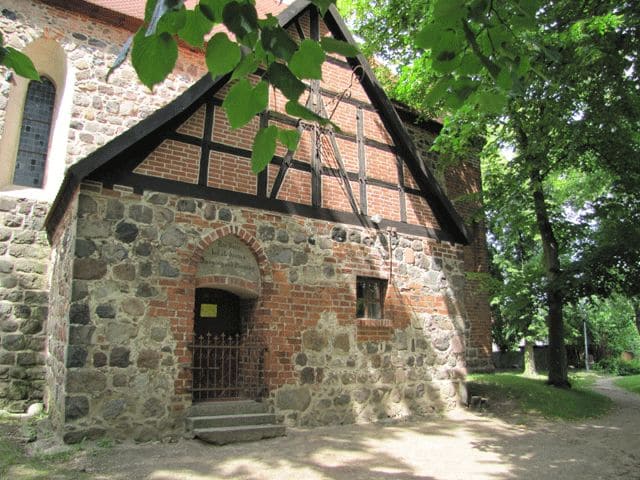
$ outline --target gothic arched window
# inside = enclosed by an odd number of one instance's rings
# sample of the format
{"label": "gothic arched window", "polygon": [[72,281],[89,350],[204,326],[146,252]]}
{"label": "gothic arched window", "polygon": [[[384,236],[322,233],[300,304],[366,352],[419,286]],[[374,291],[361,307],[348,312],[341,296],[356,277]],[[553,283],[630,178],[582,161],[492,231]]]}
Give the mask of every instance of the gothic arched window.
{"label": "gothic arched window", "polygon": [[47,77],[42,77],[40,82],[31,80],[28,87],[24,108],[18,148],[12,184],[30,187],[41,188],[44,182],[44,177],[56,96],[56,90],[54,84]]}

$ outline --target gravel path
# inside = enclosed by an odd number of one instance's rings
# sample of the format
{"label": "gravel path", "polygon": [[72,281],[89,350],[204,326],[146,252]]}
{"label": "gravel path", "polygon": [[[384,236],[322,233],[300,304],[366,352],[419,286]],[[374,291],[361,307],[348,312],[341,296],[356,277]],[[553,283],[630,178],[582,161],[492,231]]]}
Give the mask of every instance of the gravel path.
{"label": "gravel path", "polygon": [[193,441],[183,441],[173,444],[156,444],[117,446],[100,455],[83,457],[72,467],[86,471],[92,478],[120,480],[289,479],[320,480],[395,479],[504,479],[521,478],[544,479],[640,479],[640,397],[613,386],[611,379],[600,379],[595,388],[615,401],[615,409],[602,418],[580,422],[537,422],[527,425],[513,425],[492,417],[464,410],[453,411],[444,418],[389,425],[356,425],[308,430],[289,429],[287,437],[259,442],[216,447]]}

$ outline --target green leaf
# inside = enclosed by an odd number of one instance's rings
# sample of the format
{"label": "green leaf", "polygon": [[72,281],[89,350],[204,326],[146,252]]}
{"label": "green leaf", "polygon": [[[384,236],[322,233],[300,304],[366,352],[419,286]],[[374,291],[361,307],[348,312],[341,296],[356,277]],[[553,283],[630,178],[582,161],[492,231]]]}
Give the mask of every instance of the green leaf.
{"label": "green leaf", "polygon": [[322,16],[324,16],[331,5],[335,3],[335,0],[311,0],[311,4],[312,3],[317,7],[320,12]]}
{"label": "green leaf", "polygon": [[355,57],[360,53],[357,47],[351,44],[344,41],[338,40],[331,37],[323,37],[320,39],[320,43],[323,50],[328,53],[335,53],[347,57]]}
{"label": "green leaf", "polygon": [[156,84],[162,82],[173,69],[177,60],[178,52],[178,47],[176,41],[167,33],[156,34],[149,36],[145,36],[145,31],[141,30],[134,37],[131,55],[132,63],[141,82],[149,88],[151,88]]}
{"label": "green leaf", "polygon": [[268,13],[266,17],[263,19],[258,19],[258,23],[261,29],[271,28],[279,26],[279,23],[278,18]]}
{"label": "green leaf", "polygon": [[434,51],[432,57],[432,66],[435,71],[443,73],[449,73],[456,69],[460,64],[460,57],[455,50],[443,50],[441,51]]}
{"label": "green leaf", "polygon": [[278,139],[282,145],[286,147],[289,151],[296,151],[300,138],[300,134],[297,130],[283,129],[278,129]]}
{"label": "green leaf", "polygon": [[241,59],[241,50],[237,43],[230,41],[227,35],[223,32],[219,32],[212,37],[207,44],[206,55],[206,63],[210,73],[214,78],[219,75],[223,75],[231,71],[237,66]]}
{"label": "green leaf", "polygon": [[442,35],[442,31],[433,24],[430,23],[423,26],[419,32],[415,34],[414,39],[417,46],[424,49],[430,49],[437,45],[440,37]]}
{"label": "green leaf", "polygon": [[467,10],[465,7],[465,0],[436,0],[433,9],[433,17],[438,19],[443,25],[453,25],[457,26],[459,20],[467,14]]}
{"label": "green leaf", "polygon": [[325,60],[326,56],[323,50],[318,43],[312,40],[307,39],[302,41],[298,49],[291,58],[288,65],[291,72],[299,78],[316,79],[322,79],[322,65]]}
{"label": "green leaf", "polygon": [[248,80],[244,78],[239,80],[236,84],[232,86],[226,96],[222,106],[225,110],[231,126],[234,129],[242,127],[251,121],[254,116],[265,109],[268,104],[268,84],[262,80],[254,89]]}
{"label": "green leaf", "polygon": [[223,13],[224,7],[228,4],[230,0],[200,0],[200,8],[203,14],[211,21],[215,23],[223,23]]}
{"label": "green leaf", "polygon": [[40,81],[40,77],[33,63],[28,56],[13,48],[8,46],[3,48],[4,52],[2,63],[7,67],[13,69],[15,73],[28,79]]}
{"label": "green leaf", "polygon": [[257,11],[253,5],[246,3],[239,3],[235,1],[231,1],[224,6],[222,16],[224,25],[242,41],[246,35],[258,29]]}
{"label": "green leaf", "polygon": [[328,119],[320,116],[314,112],[301,105],[295,100],[290,100],[285,106],[285,111],[290,115],[294,117],[304,119],[302,120],[314,121],[322,125],[326,125],[330,123]]}
{"label": "green leaf", "polygon": [[272,54],[277,57],[289,61],[298,48],[297,44],[293,41],[289,35],[285,30],[278,26],[279,27],[267,28],[261,31],[261,42],[265,51]]}
{"label": "green leaf", "polygon": [[213,24],[202,12],[199,6],[196,6],[194,10],[185,10],[186,20],[185,24],[178,32],[179,37],[190,45],[196,47],[200,47],[204,45],[204,36],[211,31]]}
{"label": "green leaf", "polygon": [[496,80],[498,87],[505,91],[509,91],[513,85],[511,73],[508,69],[503,67],[500,71]]}
{"label": "green leaf", "polygon": [[278,63],[272,63],[269,67],[266,73],[266,77],[271,84],[278,89],[290,100],[297,100],[306,89],[306,85],[297,78],[285,65]]}
{"label": "green leaf", "polygon": [[267,127],[260,129],[255,136],[253,145],[251,158],[252,162],[252,170],[256,175],[266,168],[274,156],[276,147],[276,139],[278,132],[278,128],[272,125]]}
{"label": "green leaf", "polygon": [[248,75],[256,71],[260,64],[260,60],[256,58],[255,53],[251,52],[243,57],[240,62],[235,69],[231,77],[231,80],[239,79]]}
{"label": "green leaf", "polygon": [[482,69],[482,65],[478,56],[472,53],[468,53],[461,57],[458,72],[463,75],[468,75],[480,73]]}
{"label": "green leaf", "polygon": [[182,9],[181,10],[171,11],[164,14],[160,19],[157,25],[156,33],[166,32],[171,34],[175,34],[186,25],[186,10]]}
{"label": "green leaf", "polygon": [[441,99],[443,95],[447,92],[448,87],[450,86],[451,78],[450,76],[445,76],[440,78],[424,97],[423,100],[427,105],[435,106]]}
{"label": "green leaf", "polygon": [[494,114],[502,112],[507,102],[507,98],[505,94],[497,92],[489,91],[483,91],[478,93],[478,104],[481,109],[486,112]]}

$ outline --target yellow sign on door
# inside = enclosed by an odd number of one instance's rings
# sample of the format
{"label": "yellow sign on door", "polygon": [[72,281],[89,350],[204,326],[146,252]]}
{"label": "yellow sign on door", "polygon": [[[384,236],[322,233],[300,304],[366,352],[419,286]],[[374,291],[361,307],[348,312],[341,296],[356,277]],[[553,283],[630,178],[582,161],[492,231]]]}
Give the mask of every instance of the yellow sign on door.
{"label": "yellow sign on door", "polygon": [[217,318],[217,304],[207,304],[203,303],[202,305],[201,303],[200,313],[200,317],[203,318]]}

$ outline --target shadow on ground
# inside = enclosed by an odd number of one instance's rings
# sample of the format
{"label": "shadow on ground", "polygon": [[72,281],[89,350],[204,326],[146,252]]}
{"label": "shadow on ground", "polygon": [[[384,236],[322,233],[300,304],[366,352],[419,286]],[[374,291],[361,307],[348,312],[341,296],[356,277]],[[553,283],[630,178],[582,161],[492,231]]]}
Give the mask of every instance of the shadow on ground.
{"label": "shadow on ground", "polygon": [[392,424],[356,425],[299,430],[290,429],[287,437],[252,443],[217,447],[194,441],[182,441],[172,444],[120,445],[100,452],[77,457],[67,464],[69,476],[60,478],[76,478],[73,474],[88,474],[90,478],[116,480],[147,479],[152,480],[257,479],[351,480],[366,479],[511,479],[515,478],[558,479],[576,478],[585,479],[608,478],[640,479],[640,398],[603,382],[598,388],[614,398],[616,405],[611,413],[601,418],[580,422],[558,422],[534,421],[525,425],[505,422],[491,416],[461,410],[455,411],[445,418]]}

